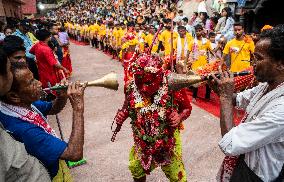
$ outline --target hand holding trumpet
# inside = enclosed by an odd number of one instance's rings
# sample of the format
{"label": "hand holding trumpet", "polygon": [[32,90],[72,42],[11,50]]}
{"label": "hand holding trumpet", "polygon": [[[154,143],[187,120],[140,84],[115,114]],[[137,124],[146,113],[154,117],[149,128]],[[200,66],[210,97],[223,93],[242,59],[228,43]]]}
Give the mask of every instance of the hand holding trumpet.
{"label": "hand holding trumpet", "polygon": [[62,81],[61,83],[56,86],[62,86],[67,87],[67,89],[57,90],[56,98],[53,102],[52,108],[51,109],[49,113],[51,115],[55,115],[59,113],[60,113],[65,106],[67,102],[68,97],[72,106],[73,110],[80,112],[83,112],[84,110],[84,92],[87,83],[85,82],[83,85],[78,82],[80,81],[78,81],[75,83],[69,83],[66,81]]}
{"label": "hand holding trumpet", "polygon": [[76,83],[72,83],[68,85],[67,94],[73,109],[73,110],[78,111],[84,111],[84,92],[87,85],[87,82],[84,82],[82,86],[78,80]]}
{"label": "hand holding trumpet", "polygon": [[234,75],[232,72],[225,70],[227,71],[222,71],[221,67],[219,67],[219,79],[216,75],[212,74],[213,79],[210,84],[211,87],[214,91],[216,93],[221,97],[228,98],[232,98],[234,93],[235,88],[234,79]]}

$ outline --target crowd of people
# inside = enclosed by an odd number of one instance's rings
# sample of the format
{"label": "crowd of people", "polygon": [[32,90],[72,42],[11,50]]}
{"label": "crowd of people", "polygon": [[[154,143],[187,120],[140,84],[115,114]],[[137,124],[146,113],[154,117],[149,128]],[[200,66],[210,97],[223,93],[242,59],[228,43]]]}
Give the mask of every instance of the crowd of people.
{"label": "crowd of people", "polygon": [[[146,181],[146,177],[156,168],[160,166],[170,181],[187,181],[186,169],[183,164],[180,132],[183,128],[183,122],[190,116],[192,107],[185,88],[175,91],[169,89],[168,76],[174,72],[181,75],[190,74],[198,74],[203,76],[212,72],[219,73],[219,77],[212,74],[213,80],[206,83],[206,98],[210,99],[211,89],[220,96],[220,124],[222,139],[218,145],[226,156],[217,175],[217,181],[245,181],[282,181],[284,177],[283,129],[284,108],[283,104],[284,60],[284,25],[279,25],[275,27],[265,26],[259,35],[246,35],[242,24],[234,20],[231,10],[227,7],[223,8],[220,16],[216,11],[210,19],[205,11],[194,13],[191,18],[186,17],[178,8],[175,1],[152,1],[148,0],[132,1],[95,1],[90,0],[74,3],[66,3],[56,10],[49,12],[46,20],[32,20],[24,19],[12,24],[7,24],[0,36],[1,47],[0,52],[0,134],[1,140],[0,157],[0,181],[72,181],[71,175],[64,160],[77,161],[82,159],[84,140],[84,90],[87,84],[69,83],[68,78],[72,77],[72,66],[69,51],[70,38],[88,43],[93,47],[110,54],[121,62],[124,68],[124,86],[125,100],[115,117],[118,132],[126,119],[131,118],[134,144],[129,155],[129,167],[134,181]],[[65,108],[68,97],[73,109],[73,127],[68,143],[59,138],[48,122],[47,116],[59,114]],[[233,72],[240,72],[248,69],[252,70],[257,82],[255,87],[248,89],[239,89],[237,93]],[[236,127],[233,120],[234,106],[243,109],[246,113],[241,123]],[[43,94],[43,89],[58,84],[68,86],[65,90]],[[193,99],[197,97],[198,87],[192,87]]]}
{"label": "crowd of people", "polygon": [[[159,54],[164,60],[166,69],[172,69],[169,63],[169,58],[177,62],[176,71],[181,72],[186,72],[189,70],[196,72],[201,69],[206,69],[207,63],[218,61],[227,65],[232,72],[239,72],[250,68],[249,60],[254,51],[255,43],[258,38],[258,34],[245,35],[243,25],[235,21],[233,17],[232,11],[229,7],[225,7],[219,12],[213,12],[211,17],[208,16],[206,8],[202,7],[203,0],[195,13],[190,17],[185,16],[182,9],[178,9],[177,3],[170,1],[130,1],[82,1],[78,3],[67,3],[55,11],[49,12],[49,16],[56,21],[60,21],[72,39],[89,44],[93,47],[112,55],[112,57],[120,60],[126,71],[134,52],[146,52],[151,48],[151,53]],[[206,90],[205,99],[210,100],[210,95],[211,89],[206,85]],[[198,88],[193,88],[194,101],[198,94]],[[239,31],[235,36],[234,32],[234,27],[238,27]],[[157,39],[153,44],[154,36],[159,30]],[[165,25],[162,30],[159,29],[160,25]],[[125,78],[129,74],[125,72]]]}

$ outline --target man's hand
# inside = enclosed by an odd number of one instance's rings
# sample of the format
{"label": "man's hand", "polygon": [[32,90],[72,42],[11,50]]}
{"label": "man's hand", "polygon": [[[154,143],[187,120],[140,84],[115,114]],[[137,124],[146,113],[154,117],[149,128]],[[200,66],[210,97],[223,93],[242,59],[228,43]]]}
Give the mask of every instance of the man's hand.
{"label": "man's hand", "polygon": [[233,119],[233,108],[235,96],[234,95],[234,78],[232,73],[227,71],[223,72],[222,71],[220,67],[219,69],[220,79],[213,75],[212,76],[217,85],[218,85],[220,98],[220,121],[221,135],[223,136],[234,127]]}
{"label": "man's hand", "polygon": [[68,96],[73,109],[73,117],[72,130],[67,147],[63,153],[60,158],[64,160],[78,161],[78,160],[82,159],[83,155],[84,135],[84,91],[87,85],[87,82],[82,85],[77,81],[75,84],[70,84],[68,88],[67,93]]}
{"label": "man's hand", "polygon": [[69,85],[67,92],[67,94],[68,96],[73,109],[73,110],[80,111],[84,111],[84,91],[87,85],[87,82],[86,82],[82,85],[81,86],[79,81],[77,81],[74,85],[74,83]]}
{"label": "man's hand", "polygon": [[213,74],[212,76],[214,80],[215,84],[216,85],[211,88],[221,97],[229,98],[233,98],[234,90],[234,85],[235,87],[234,81],[234,77],[232,72],[224,71],[223,73],[220,67],[219,70],[220,78],[218,78]]}
{"label": "man's hand", "polygon": [[175,127],[176,127],[180,124],[181,120],[180,114],[176,111],[175,111],[171,113],[169,117],[170,122],[170,126]]}

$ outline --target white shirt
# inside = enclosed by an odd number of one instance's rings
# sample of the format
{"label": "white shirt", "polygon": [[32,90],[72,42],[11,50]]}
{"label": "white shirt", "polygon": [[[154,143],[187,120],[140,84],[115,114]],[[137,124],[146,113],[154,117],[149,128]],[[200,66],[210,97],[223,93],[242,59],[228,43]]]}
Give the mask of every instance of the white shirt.
{"label": "white shirt", "polygon": [[185,15],[179,16],[181,15],[177,15],[174,19],[175,22],[178,22],[183,20],[183,18],[187,17]]}
{"label": "white shirt", "polygon": [[198,13],[202,12],[206,12],[207,13],[206,5],[205,1],[201,1],[198,6]]}
{"label": "white shirt", "polygon": [[215,43],[210,42],[211,46],[213,50],[217,47],[217,43],[213,42]]}
{"label": "white shirt", "polygon": [[191,36],[195,35],[194,34],[194,29],[191,25],[187,24],[186,23],[185,27],[188,33],[190,33]]}
{"label": "white shirt", "polygon": [[5,34],[1,32],[0,33],[0,41],[3,41],[5,38]]}
{"label": "white shirt", "polygon": [[[219,146],[226,155],[232,156],[243,154],[245,154],[245,162],[251,170],[265,182],[269,182],[277,178],[282,168],[284,161],[284,98],[283,94],[275,99],[273,99],[264,105],[257,114],[253,116],[251,121],[241,124],[231,129],[222,139],[219,143]],[[250,102],[253,102],[253,97],[260,89],[264,87],[266,83],[257,86],[252,89],[239,93],[237,97],[237,106],[241,108],[246,109]],[[261,99],[268,96],[272,91],[262,97]],[[259,101],[254,107],[258,107]]]}

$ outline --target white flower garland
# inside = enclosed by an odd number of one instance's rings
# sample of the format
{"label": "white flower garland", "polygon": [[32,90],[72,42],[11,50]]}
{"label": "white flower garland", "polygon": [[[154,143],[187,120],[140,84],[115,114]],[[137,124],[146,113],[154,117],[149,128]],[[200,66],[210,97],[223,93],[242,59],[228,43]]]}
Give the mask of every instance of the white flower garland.
{"label": "white flower garland", "polygon": [[[154,97],[154,101],[151,105],[141,108],[139,111],[140,114],[144,114],[148,112],[152,112],[157,111],[159,116],[161,119],[165,119],[166,114],[166,110],[165,108],[160,106],[160,103],[163,97],[168,94],[167,80],[165,76],[163,79],[163,83],[162,84],[163,86],[159,88],[158,92]],[[143,102],[143,97],[139,92],[137,86],[134,81],[134,84],[132,84],[134,99],[135,105]]]}

